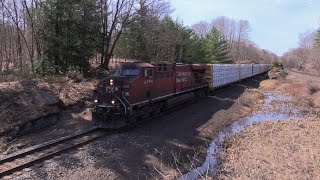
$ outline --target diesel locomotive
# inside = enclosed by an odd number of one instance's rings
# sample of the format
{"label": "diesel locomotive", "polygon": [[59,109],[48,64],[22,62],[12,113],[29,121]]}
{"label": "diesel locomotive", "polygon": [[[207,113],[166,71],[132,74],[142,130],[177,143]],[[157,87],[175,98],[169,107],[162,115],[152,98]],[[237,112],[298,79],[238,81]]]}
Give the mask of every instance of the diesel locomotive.
{"label": "diesel locomotive", "polygon": [[113,63],[109,65],[109,76],[101,81],[98,85],[95,101],[96,105],[92,112],[94,122],[97,126],[110,129],[117,128],[133,123],[138,120],[158,114],[170,107],[196,96],[200,97],[205,96],[209,88],[209,84],[206,80],[205,73],[210,67],[204,64],[173,64],[167,63],[157,64],[130,62],[126,62],[122,63]]}

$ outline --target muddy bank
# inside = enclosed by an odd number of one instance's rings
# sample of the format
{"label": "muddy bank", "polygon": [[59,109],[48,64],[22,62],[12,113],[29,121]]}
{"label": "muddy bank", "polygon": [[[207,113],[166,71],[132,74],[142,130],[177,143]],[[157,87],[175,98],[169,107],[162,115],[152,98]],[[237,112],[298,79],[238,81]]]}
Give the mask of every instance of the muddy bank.
{"label": "muddy bank", "polygon": [[[226,97],[222,100],[230,101],[234,101],[236,103],[235,104],[225,111],[220,111],[214,114],[210,120],[206,123],[199,127],[198,130],[201,136],[204,137],[211,139],[218,133],[223,129],[229,126],[234,122],[238,120],[243,117],[250,115],[250,114],[258,109],[263,104],[266,97],[262,92],[257,90],[258,89],[247,89],[242,96],[240,96],[237,100],[233,100],[230,98]],[[213,100],[220,98],[218,97],[212,96]]]}

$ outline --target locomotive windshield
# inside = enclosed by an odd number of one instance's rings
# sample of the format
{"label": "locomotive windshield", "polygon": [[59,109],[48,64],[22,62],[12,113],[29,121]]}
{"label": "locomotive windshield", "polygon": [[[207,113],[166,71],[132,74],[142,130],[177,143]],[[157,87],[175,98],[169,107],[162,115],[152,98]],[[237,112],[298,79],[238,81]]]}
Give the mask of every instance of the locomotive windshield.
{"label": "locomotive windshield", "polygon": [[138,76],[140,72],[140,70],[138,69],[125,69],[119,70],[119,69],[117,70],[110,70],[110,76]]}

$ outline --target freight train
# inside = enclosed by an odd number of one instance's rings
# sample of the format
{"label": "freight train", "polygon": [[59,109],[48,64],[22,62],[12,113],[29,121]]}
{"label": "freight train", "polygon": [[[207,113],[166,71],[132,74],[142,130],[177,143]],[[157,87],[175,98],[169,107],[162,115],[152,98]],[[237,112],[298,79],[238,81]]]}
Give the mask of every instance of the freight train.
{"label": "freight train", "polygon": [[110,129],[119,128],[135,122],[142,119],[156,115],[177,104],[195,97],[202,97],[207,95],[209,91],[259,74],[267,72],[271,68],[271,64],[243,64],[239,65],[233,64],[174,64],[165,63],[161,64],[156,64],[133,62],[126,62],[124,63],[113,63],[109,65],[109,76],[101,81],[98,85],[95,101],[96,104],[92,112],[93,120],[98,127]]}

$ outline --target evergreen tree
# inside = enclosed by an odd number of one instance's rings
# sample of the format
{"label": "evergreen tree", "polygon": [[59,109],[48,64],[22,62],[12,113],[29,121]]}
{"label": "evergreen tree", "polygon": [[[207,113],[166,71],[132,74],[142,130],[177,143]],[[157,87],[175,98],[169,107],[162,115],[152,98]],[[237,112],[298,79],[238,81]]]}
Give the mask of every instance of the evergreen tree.
{"label": "evergreen tree", "polygon": [[[148,13],[149,11],[146,1],[140,1],[139,3],[140,7],[137,11],[136,15],[134,16],[132,21],[128,24],[118,42],[116,47],[115,52],[116,57],[140,60],[146,62],[150,62],[152,58],[151,47],[147,47],[149,36],[154,31],[152,27],[153,25],[159,26],[159,20]],[[154,39],[158,39],[155,36]]]}
{"label": "evergreen tree", "polygon": [[42,42],[42,57],[40,65],[43,73],[48,72],[52,72],[58,74],[63,74],[67,72],[71,69],[75,69],[85,73],[89,71],[90,67],[89,60],[93,55],[95,44],[95,39],[97,31],[98,20],[96,12],[95,0],[51,0],[41,2],[37,20],[37,32]]}
{"label": "evergreen tree", "polygon": [[201,63],[205,56],[205,50],[204,46],[203,39],[199,38],[195,35],[194,31],[181,25],[179,29],[179,32],[180,36],[177,51],[177,58],[176,62],[189,63]]}
{"label": "evergreen tree", "polygon": [[145,11],[139,11],[140,13],[135,16],[133,21],[127,26],[117,45],[115,52],[116,56],[120,58],[134,59],[146,62],[161,62],[166,61],[188,63],[200,63],[204,56],[203,40],[197,37],[192,30],[174,21],[169,17],[165,17],[161,20],[155,18],[147,13],[141,13]]}
{"label": "evergreen tree", "polygon": [[320,27],[318,31],[317,30],[317,35],[315,41],[315,47],[316,47],[320,48]]}
{"label": "evergreen tree", "polygon": [[214,27],[213,28],[210,32],[205,38],[204,40],[205,54],[204,63],[221,63],[225,64],[232,63],[233,61],[231,57],[229,55],[229,51],[228,42],[224,40],[222,36],[218,30]]}

